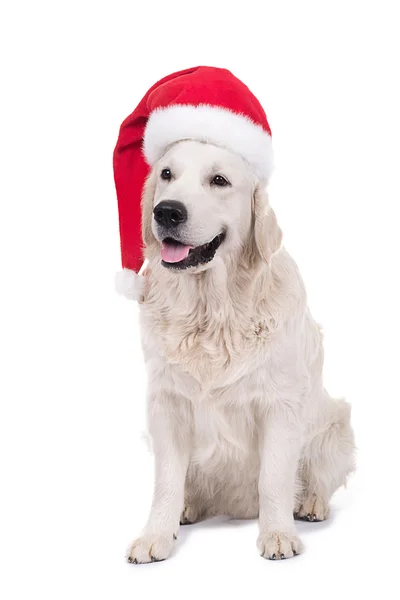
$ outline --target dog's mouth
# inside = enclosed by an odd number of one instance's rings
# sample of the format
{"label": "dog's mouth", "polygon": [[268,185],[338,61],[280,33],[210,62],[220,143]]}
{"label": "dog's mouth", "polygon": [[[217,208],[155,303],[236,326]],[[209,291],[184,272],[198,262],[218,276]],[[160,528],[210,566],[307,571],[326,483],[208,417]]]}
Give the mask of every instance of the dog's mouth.
{"label": "dog's mouth", "polygon": [[226,234],[222,232],[209,242],[200,246],[194,247],[189,245],[185,245],[171,238],[164,239],[161,246],[161,256],[163,266],[173,269],[178,269],[182,270],[191,267],[196,267],[210,262],[214,257],[217,250],[225,238]]}

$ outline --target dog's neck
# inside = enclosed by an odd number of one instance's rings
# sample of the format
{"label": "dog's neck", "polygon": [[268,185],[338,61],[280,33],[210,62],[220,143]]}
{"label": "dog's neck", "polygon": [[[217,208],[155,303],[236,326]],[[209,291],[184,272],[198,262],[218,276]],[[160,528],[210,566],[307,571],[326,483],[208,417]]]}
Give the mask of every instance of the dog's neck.
{"label": "dog's neck", "polygon": [[147,297],[150,302],[156,297],[158,301],[163,300],[164,309],[175,312],[174,307],[178,307],[183,318],[195,313],[200,320],[205,320],[209,325],[220,326],[229,321],[234,320],[239,316],[248,315],[255,311],[260,301],[257,290],[261,288],[266,291],[271,280],[269,268],[258,261],[252,262],[251,269],[248,261],[236,261],[232,259],[227,262],[223,261],[221,257],[216,257],[210,268],[198,273],[173,272],[161,265],[159,259],[155,258],[150,261],[149,270],[151,280]]}
{"label": "dog's neck", "polygon": [[228,370],[232,369],[231,376],[238,376],[245,350],[250,343],[260,344],[263,335],[262,324],[267,318],[269,289],[273,287],[273,276],[267,265],[260,262],[250,268],[246,260],[236,262],[231,259],[227,262],[220,257],[216,256],[211,267],[199,273],[173,272],[161,265],[159,256],[150,261],[148,268],[147,283],[143,300],[143,316],[148,322],[153,332],[154,338],[160,340],[159,347],[166,361],[180,365],[203,385],[213,385],[222,377],[227,377]]}

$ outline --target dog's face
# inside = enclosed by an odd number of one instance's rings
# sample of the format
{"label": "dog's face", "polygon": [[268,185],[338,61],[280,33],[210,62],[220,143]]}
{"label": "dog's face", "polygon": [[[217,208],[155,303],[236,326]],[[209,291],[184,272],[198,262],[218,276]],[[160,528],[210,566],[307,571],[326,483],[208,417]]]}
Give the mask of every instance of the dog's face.
{"label": "dog's face", "polygon": [[238,253],[244,246],[254,225],[256,179],[248,164],[240,157],[210,144],[187,140],[174,144],[156,164],[147,183],[143,199],[143,232],[146,245],[157,243],[163,267],[180,271],[188,270],[197,272],[211,267],[216,254],[224,255]]}

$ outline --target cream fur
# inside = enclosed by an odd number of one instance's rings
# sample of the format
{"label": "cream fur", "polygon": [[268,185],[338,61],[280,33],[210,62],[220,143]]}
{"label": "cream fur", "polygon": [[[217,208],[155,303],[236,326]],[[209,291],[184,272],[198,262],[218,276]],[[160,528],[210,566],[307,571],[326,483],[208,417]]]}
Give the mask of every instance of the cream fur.
{"label": "cream fur", "polygon": [[[330,498],[354,468],[354,444],[348,403],[330,398],[322,383],[323,351],[321,330],[308,311],[305,289],[296,264],[281,245],[281,232],[256,173],[238,156],[209,144],[187,141],[173,145],[155,166],[146,185],[143,201],[143,229],[149,263],[140,304],[142,342],[148,373],[148,417],[155,458],[155,490],[149,518],[142,534],[128,549],[129,562],[146,562],[168,558],[179,532],[179,522],[192,522],[212,515],[223,514],[238,518],[259,518],[258,550],[266,558],[286,558],[302,551],[293,516],[322,520],[328,516]],[[228,236],[208,266],[176,273],[162,266],[157,228],[151,217],[154,206],[166,197],[186,202],[190,218],[181,233],[194,246],[208,242],[225,227]],[[217,189],[208,184],[216,169],[230,180],[232,187]],[[173,171],[173,180],[167,183],[159,178],[160,170],[167,166]]]}

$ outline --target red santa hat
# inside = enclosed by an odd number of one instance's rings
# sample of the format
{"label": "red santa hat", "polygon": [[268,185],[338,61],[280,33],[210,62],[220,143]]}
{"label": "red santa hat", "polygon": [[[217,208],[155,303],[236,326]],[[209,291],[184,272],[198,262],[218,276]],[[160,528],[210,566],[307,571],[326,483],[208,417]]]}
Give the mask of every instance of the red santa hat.
{"label": "red santa hat", "polygon": [[141,198],[143,186],[150,169],[172,143],[188,139],[207,142],[231,151],[241,156],[251,165],[259,179],[266,182],[269,178],[273,167],[271,132],[266,115],[260,103],[247,87],[228,70],[211,67],[196,67],[172,74],[162,79],[150,88],[132,114],[122,123],[113,159],[114,175],[117,194],[123,271],[117,281],[117,289],[126,296],[137,298],[138,292],[134,274],[139,272],[143,263],[141,224]]}

